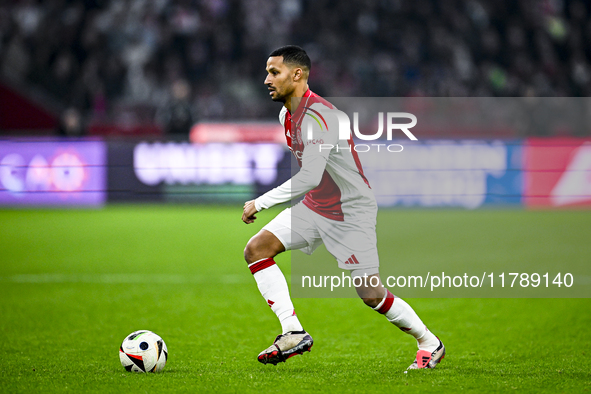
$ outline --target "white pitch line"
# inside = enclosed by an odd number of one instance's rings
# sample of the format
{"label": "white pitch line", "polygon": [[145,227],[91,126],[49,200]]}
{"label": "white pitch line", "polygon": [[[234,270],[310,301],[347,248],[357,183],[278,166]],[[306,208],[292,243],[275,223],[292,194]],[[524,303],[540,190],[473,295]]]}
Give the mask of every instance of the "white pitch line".
{"label": "white pitch line", "polygon": [[8,276],[0,276],[0,282],[23,283],[30,283],[34,284],[47,283],[83,283],[106,284],[138,284],[147,283],[170,284],[206,284],[210,283],[223,284],[231,284],[248,283],[250,274],[246,271],[244,275],[213,275],[207,276],[199,275],[163,274],[61,274],[57,273],[51,274],[24,274]]}

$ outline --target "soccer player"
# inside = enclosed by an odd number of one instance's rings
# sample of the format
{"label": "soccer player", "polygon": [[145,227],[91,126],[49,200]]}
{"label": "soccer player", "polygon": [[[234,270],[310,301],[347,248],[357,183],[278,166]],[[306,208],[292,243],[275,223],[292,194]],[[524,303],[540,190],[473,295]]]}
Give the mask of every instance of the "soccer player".
{"label": "soccer player", "polygon": [[[429,331],[415,312],[407,303],[384,288],[379,277],[379,262],[376,243],[376,225],[377,205],[369,184],[364,174],[352,140],[338,140],[334,106],[310,90],[307,83],[311,65],[310,59],[302,48],[290,45],[277,49],[270,54],[266,66],[267,76],[264,82],[272,100],[285,104],[278,117],[284,128],[287,144],[301,167],[299,172],[283,184],[259,197],[244,204],[242,219],[247,225],[254,222],[256,213],[305,194],[303,201],[281,212],[248,242],[243,253],[262,295],[280,321],[282,332],[270,347],[260,353],[258,359],[262,364],[283,362],[295,355],[309,351],[313,344],[313,339],[303,328],[296,315],[285,278],[274,260],[275,256],[287,250],[299,249],[310,255],[322,242],[336,259],[340,268],[350,270],[352,277],[367,277],[356,290],[364,303],[383,315],[393,324],[416,339],[419,350],[409,369],[434,368],[444,357],[445,349],[441,341]],[[314,138],[310,139],[305,124],[316,122]],[[318,126],[326,126],[321,134]]]}

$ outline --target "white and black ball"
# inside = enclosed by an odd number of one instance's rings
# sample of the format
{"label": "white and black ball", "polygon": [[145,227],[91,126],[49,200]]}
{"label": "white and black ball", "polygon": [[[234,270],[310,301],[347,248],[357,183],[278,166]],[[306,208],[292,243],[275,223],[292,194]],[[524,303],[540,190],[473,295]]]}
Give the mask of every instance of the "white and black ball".
{"label": "white and black ball", "polygon": [[125,338],[119,349],[119,354],[121,363],[126,370],[130,371],[143,373],[148,372],[158,372],[162,371],[167,362],[168,354],[167,346],[161,337],[151,331],[145,330],[140,330],[132,333]]}

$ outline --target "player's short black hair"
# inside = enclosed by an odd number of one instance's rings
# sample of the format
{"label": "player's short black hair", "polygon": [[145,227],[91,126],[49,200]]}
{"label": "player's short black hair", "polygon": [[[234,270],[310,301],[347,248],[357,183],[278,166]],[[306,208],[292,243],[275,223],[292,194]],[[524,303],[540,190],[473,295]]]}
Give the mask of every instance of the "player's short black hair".
{"label": "player's short black hair", "polygon": [[298,66],[304,68],[309,72],[311,68],[311,63],[310,59],[304,49],[298,46],[292,45],[288,45],[279,48],[273,51],[269,56],[270,57],[283,56],[283,61],[285,64]]}

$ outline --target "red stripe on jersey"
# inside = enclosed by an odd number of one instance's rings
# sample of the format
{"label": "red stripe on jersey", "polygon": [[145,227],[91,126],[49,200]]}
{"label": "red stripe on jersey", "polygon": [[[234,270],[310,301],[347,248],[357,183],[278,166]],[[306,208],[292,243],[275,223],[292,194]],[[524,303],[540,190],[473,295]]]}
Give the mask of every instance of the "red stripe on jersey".
{"label": "red stripe on jersey", "polygon": [[327,130],[328,130],[328,126],[324,118],[319,112],[314,110],[314,109],[305,107],[307,110],[311,111],[320,117],[320,118],[323,122]]}
{"label": "red stripe on jersey", "polygon": [[317,94],[308,89],[303,96],[300,104],[294,113],[293,117],[295,124],[301,124],[301,120],[305,113],[307,108],[311,107],[314,103],[321,103],[329,108],[334,109],[335,107],[329,102]]}
{"label": "red stripe on jersey", "polygon": [[356,257],[357,256],[353,255],[350,257],[354,260],[355,264],[359,264],[359,262]]}
{"label": "red stripe on jersey", "polygon": [[267,268],[275,264],[276,264],[273,259],[274,258],[267,258],[254,263],[248,266],[253,276],[255,273]]}
{"label": "red stripe on jersey", "polygon": [[355,149],[355,145],[352,139],[350,139],[352,138],[348,139],[349,147],[351,148],[351,152],[355,162],[358,171],[364,181],[371,190],[371,187],[367,179],[364,174],[363,169],[360,162],[357,151]]}
{"label": "red stripe on jersey", "polygon": [[342,210],[341,193],[340,189],[325,169],[321,182],[317,187],[306,194],[303,200],[303,204],[320,215],[326,218],[337,221],[344,221],[344,214]]}
{"label": "red stripe on jersey", "polygon": [[386,299],[380,308],[378,310],[379,313],[384,314],[388,312],[392,306],[395,298],[393,294],[388,290],[387,291]]}
{"label": "red stripe on jersey", "polygon": [[291,149],[292,147],[292,132],[291,134],[292,128],[291,115],[289,111],[288,112],[287,110],[286,115],[284,122],[284,127],[285,135],[288,147]]}

